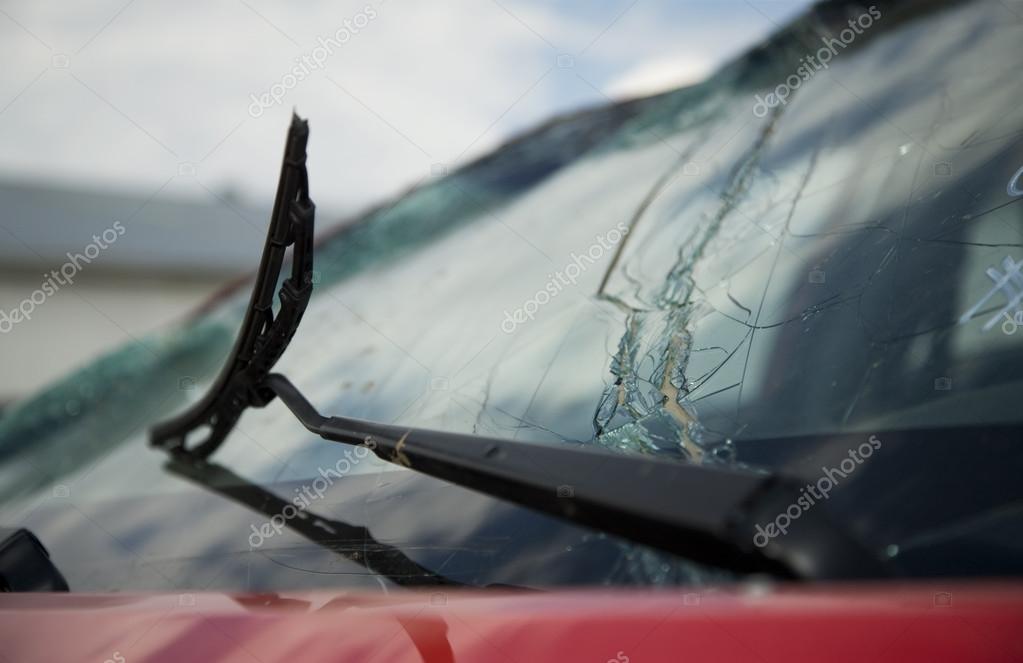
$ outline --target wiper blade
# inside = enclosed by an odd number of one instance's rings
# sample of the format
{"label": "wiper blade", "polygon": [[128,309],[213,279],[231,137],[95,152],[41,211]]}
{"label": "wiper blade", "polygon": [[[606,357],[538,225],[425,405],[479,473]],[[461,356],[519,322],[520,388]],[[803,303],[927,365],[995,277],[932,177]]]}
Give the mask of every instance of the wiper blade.
{"label": "wiper blade", "polygon": [[[178,416],[156,426],[151,431],[151,444],[172,451],[185,451],[195,457],[206,458],[220,446],[244,410],[250,407],[263,407],[275,397],[263,383],[267,374],[285,350],[300,322],[312,291],[314,206],[309,197],[306,165],[307,122],[294,115],[288,135],[282,168],[270,223],[255,284],[238,337],[227,362],[213,385],[200,402]],[[280,309],[275,317],[273,313],[273,298],[288,247],[293,248],[291,276],[283,282],[279,291]],[[193,445],[188,438],[202,429],[208,431],[206,437]]]}
{"label": "wiper blade", "polygon": [[[307,429],[325,439],[353,445],[372,439],[375,453],[382,459],[449,482],[706,564],[743,573],[763,573],[786,578],[844,579],[888,576],[887,567],[818,509],[804,512],[784,537],[773,538],[763,547],[755,546],[756,524],[770,522],[800,497],[801,484],[782,477],[727,468],[671,463],[646,457],[622,455],[576,445],[544,445],[455,434],[321,415],[285,376],[269,373],[298,327],[312,289],[312,236],[314,208],[309,199],[305,160],[308,125],[296,116],[290,129],[272,221],[251,300],[230,359],[205,397],[184,413],[153,428],[150,442],[174,454],[204,459],[217,449],[247,407],[263,407],[278,396]],[[272,297],[288,246],[294,246],[292,272],[280,288],[281,309],[275,317],[272,312]],[[211,429],[207,437],[193,446],[188,438],[204,426]]]}

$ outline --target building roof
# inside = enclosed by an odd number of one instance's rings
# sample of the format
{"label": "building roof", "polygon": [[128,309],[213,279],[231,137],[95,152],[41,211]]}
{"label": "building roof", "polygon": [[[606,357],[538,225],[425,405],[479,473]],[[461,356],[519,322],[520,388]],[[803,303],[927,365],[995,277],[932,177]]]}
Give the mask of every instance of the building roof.
{"label": "building roof", "polygon": [[234,201],[220,194],[210,194],[211,202],[47,186],[33,183],[0,182],[0,258],[0,265],[7,269],[58,269],[69,260],[68,255],[81,253],[108,229],[120,234],[89,263],[91,271],[140,271],[199,275],[234,274],[253,270],[258,261],[271,209]]}

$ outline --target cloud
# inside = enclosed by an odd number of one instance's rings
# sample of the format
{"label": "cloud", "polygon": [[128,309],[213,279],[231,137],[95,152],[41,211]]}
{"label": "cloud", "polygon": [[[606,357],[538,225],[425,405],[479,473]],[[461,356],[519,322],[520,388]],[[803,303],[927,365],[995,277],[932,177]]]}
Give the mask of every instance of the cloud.
{"label": "cloud", "polygon": [[604,87],[605,93],[614,98],[621,99],[654,94],[700,82],[713,72],[715,65],[708,58],[686,54],[641,62],[611,79]]}
{"label": "cloud", "polygon": [[[423,0],[358,0],[291,5],[259,0],[201,3],[184,12],[174,0],[149,0],[125,6],[122,0],[69,5],[55,0],[20,0],[4,8],[16,22],[0,15],[0,137],[0,177],[46,180],[151,193],[172,178],[162,193],[210,199],[213,193],[232,188],[251,200],[268,201],[275,185],[282,138],[293,106],[311,120],[310,170],[315,196],[324,210],[367,205],[429,175],[433,163],[461,164],[552,115],[607,102],[607,96],[644,94],[691,82],[774,26],[743,3],[622,2],[579,7],[571,3],[453,0],[439,7]],[[250,95],[264,92],[316,46],[318,37],[330,34],[370,3],[379,16],[260,118],[249,117]],[[186,179],[176,175],[180,161],[198,162],[197,176]],[[564,52],[575,55],[574,69],[557,68],[555,59]],[[54,53],[69,54],[68,68],[53,67]]]}

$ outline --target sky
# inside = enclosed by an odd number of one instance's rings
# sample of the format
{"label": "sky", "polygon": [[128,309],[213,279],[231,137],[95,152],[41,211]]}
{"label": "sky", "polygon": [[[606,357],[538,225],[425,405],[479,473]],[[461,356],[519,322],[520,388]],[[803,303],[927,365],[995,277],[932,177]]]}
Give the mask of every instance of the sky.
{"label": "sky", "polygon": [[272,198],[286,128],[293,108],[311,121],[309,163],[312,194],[322,210],[349,213],[490,151],[510,137],[554,115],[697,82],[802,11],[808,0],[617,0],[590,2],[519,0],[367,0],[289,3],[264,0],[217,0],[186,4],[170,0],[118,0],[72,3],[49,0],[2,1],[0,9],[0,179],[214,201],[235,197],[263,204]]}

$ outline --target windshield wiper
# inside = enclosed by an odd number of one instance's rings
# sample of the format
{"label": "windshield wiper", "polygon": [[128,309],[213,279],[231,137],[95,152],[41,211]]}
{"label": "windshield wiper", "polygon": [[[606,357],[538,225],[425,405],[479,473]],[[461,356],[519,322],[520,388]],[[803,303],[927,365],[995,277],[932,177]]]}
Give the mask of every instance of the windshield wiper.
{"label": "windshield wiper", "polygon": [[[287,139],[282,168],[268,231],[255,283],[239,334],[228,360],[211,388],[197,404],[181,414],[154,427],[151,432],[152,444],[172,450],[185,450],[186,438],[199,431],[209,431],[204,439],[188,450],[195,457],[206,458],[217,449],[234,426],[243,411],[249,407],[262,407],[274,399],[274,393],[264,384],[266,375],[285,350],[300,322],[312,291],[314,205],[309,198],[306,165],[307,123],[294,115]],[[292,275],[283,281],[279,291],[280,309],[274,317],[273,298],[288,247],[292,247]]]}
{"label": "windshield wiper", "polygon": [[[579,445],[547,445],[456,434],[321,415],[286,377],[270,372],[298,327],[312,290],[314,206],[309,198],[305,158],[308,124],[295,115],[288,135],[282,171],[265,248],[240,333],[229,359],[208,393],[194,407],[151,429],[151,444],[175,454],[204,460],[219,447],[247,407],[263,407],[278,396],[307,429],[325,439],[355,445],[373,439],[376,456],[433,477],[712,566],[742,573],[762,573],[785,578],[844,579],[888,576],[887,566],[818,509],[804,512],[784,537],[771,538],[763,548],[754,544],[757,524],[770,522],[800,498],[801,483],[783,477],[728,468],[667,462],[647,457],[622,455]],[[288,247],[292,248],[292,271],[279,288],[280,310],[273,314],[272,299]],[[209,433],[195,444],[188,438],[205,428]]]}

